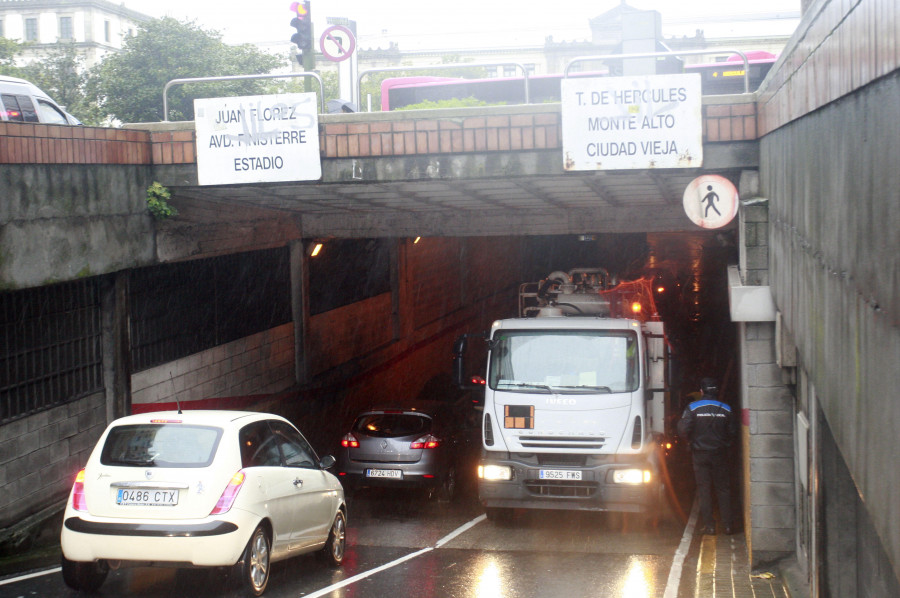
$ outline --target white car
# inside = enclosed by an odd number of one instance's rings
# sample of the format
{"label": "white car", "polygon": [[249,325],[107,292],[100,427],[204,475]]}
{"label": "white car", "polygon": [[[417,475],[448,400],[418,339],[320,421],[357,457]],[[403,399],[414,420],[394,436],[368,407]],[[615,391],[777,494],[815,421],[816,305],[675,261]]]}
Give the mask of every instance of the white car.
{"label": "white car", "polygon": [[0,120],[5,121],[31,122],[60,125],[82,125],[81,121],[67,112],[40,89],[28,81],[18,78],[0,75]]}
{"label": "white car", "polygon": [[78,473],[67,504],[61,533],[62,571],[66,584],[77,590],[96,590],[104,581],[111,566],[138,565],[233,567],[252,594],[258,596],[267,589],[271,562],[318,550],[330,564],[339,565],[344,557],[347,509],[340,481],[326,470],[336,461],[331,455],[319,459],[302,434],[283,417],[258,412],[198,411],[148,413],[121,418],[110,424],[101,436],[84,469]]}

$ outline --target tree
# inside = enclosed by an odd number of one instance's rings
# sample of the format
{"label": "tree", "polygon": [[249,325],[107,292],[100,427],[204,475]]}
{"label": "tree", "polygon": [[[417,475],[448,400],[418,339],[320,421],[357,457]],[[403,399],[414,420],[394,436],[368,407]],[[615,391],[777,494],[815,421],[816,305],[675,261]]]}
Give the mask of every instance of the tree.
{"label": "tree", "polygon": [[0,74],[17,77],[21,76],[21,69],[15,66],[16,58],[24,49],[24,44],[0,36]]}
{"label": "tree", "polygon": [[87,74],[82,64],[84,59],[79,53],[73,41],[56,45],[47,50],[43,59],[35,61],[21,68],[21,76],[39,87],[69,112],[87,124],[92,125],[100,124],[104,116],[101,112],[94,98],[86,96]]}
{"label": "tree", "polygon": [[[286,59],[264,53],[251,45],[229,46],[223,43],[219,32],[203,30],[193,22],[183,22],[168,17],[144,22],[135,36],[127,39],[121,52],[109,55],[91,72],[89,90],[96,95],[103,110],[113,117],[124,122],[151,122],[163,120],[163,93],[166,83],[174,79],[250,74],[266,74],[286,64]],[[199,83],[173,86],[168,93],[169,120],[193,120],[193,99],[198,98],[261,94],[275,87],[269,80]]]}

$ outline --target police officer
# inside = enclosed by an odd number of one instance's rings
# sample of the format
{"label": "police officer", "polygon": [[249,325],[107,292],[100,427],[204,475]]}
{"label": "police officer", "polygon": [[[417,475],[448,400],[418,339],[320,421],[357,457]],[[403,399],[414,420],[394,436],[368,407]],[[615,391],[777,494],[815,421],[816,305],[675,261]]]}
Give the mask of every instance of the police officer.
{"label": "police officer", "polygon": [[714,486],[718,500],[719,512],[725,534],[731,534],[735,532],[730,487],[730,474],[728,465],[728,451],[736,430],[736,419],[731,407],[717,399],[718,387],[714,378],[705,378],[700,382],[701,397],[688,405],[684,411],[677,427],[680,436],[690,441],[699,504],[704,534],[716,534],[711,494]]}

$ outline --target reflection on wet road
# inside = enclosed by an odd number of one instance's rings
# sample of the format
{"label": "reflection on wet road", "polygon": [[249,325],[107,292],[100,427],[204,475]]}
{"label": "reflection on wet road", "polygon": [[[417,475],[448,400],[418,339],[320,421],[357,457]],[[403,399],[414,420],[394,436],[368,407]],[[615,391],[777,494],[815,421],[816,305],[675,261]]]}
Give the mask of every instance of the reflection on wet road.
{"label": "reflection on wet road", "polygon": [[[671,519],[654,526],[636,517],[611,514],[552,511],[522,511],[510,524],[500,525],[485,520],[477,503],[470,499],[444,504],[419,494],[400,494],[388,491],[361,492],[351,499],[347,554],[342,568],[329,569],[313,555],[273,564],[273,574],[266,595],[273,598],[326,596],[330,598],[370,597],[473,598],[588,597],[661,598],[664,594],[673,557],[681,539],[683,525]],[[164,596],[228,597],[245,595],[223,571],[144,568],[114,571],[99,592],[101,596],[160,598]],[[59,572],[0,587],[1,596],[77,596],[63,585]]]}

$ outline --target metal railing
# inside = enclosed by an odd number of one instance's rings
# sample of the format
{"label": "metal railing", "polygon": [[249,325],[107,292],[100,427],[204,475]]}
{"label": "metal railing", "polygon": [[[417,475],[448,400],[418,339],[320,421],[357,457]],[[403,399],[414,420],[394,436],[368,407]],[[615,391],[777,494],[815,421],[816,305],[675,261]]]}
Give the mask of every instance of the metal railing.
{"label": "metal railing", "polygon": [[361,108],[361,90],[363,77],[375,73],[388,72],[423,71],[462,69],[477,67],[515,66],[522,71],[524,82],[524,95],[526,104],[530,103],[530,89],[528,72],[526,68],[523,64],[515,62],[498,62],[494,63],[462,63],[422,66],[389,67],[364,70],[360,72],[357,79],[356,98],[356,105]]}
{"label": "metal railing", "polygon": [[568,78],[570,69],[573,64],[583,62],[614,59],[629,59],[652,58],[671,56],[703,55],[728,53],[740,55],[743,61],[744,81],[744,93],[749,93],[749,62],[747,57],[742,51],[725,48],[713,51],[709,50],[698,50],[670,51],[646,53],[622,54],[610,54],[591,56],[582,56],[576,57],[568,62],[564,71],[564,78]]}
{"label": "metal railing", "polygon": [[321,107],[321,112],[325,113],[324,86],[321,78],[317,73],[311,72],[298,72],[300,73],[242,75],[175,79],[170,81],[165,85],[163,93],[163,107],[164,113],[162,122],[169,122],[168,117],[168,102],[167,95],[171,86],[189,83],[208,82],[216,82],[281,78],[311,77],[317,80],[319,87],[319,95]]}

